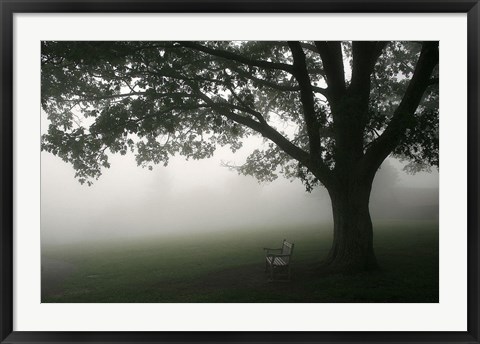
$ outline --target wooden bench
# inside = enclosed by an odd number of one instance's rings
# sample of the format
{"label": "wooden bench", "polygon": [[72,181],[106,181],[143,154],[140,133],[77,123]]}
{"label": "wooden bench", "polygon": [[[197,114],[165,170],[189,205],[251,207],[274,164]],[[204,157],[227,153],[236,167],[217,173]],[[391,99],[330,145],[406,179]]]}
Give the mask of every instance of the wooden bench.
{"label": "wooden bench", "polygon": [[265,254],[265,273],[270,273],[270,278],[272,281],[275,279],[275,275],[285,277],[290,281],[290,267],[291,257],[293,252],[294,244],[289,242],[284,239],[281,248],[264,248]]}

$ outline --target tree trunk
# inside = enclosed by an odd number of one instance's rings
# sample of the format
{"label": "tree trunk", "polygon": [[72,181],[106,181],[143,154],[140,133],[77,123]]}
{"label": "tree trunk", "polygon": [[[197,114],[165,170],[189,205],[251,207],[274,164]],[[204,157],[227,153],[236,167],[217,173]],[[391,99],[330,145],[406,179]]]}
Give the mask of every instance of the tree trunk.
{"label": "tree trunk", "polygon": [[334,226],[334,231],[333,244],[326,261],[326,265],[329,270],[336,271],[364,271],[373,270],[378,268],[373,247],[373,234],[372,223],[369,210],[369,202],[371,187],[371,183],[360,183],[356,182],[347,186],[339,186],[329,191],[332,203]]}

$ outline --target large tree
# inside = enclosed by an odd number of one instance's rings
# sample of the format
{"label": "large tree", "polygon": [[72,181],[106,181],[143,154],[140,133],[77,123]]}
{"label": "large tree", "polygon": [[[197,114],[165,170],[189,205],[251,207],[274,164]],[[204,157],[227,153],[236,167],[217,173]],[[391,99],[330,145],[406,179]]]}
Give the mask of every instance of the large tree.
{"label": "large tree", "polygon": [[[170,155],[179,154],[196,159],[211,157],[217,146],[229,145],[233,152],[241,147],[242,139],[251,135],[263,135],[268,145],[252,152],[243,165],[234,167],[241,173],[252,175],[262,181],[274,180],[280,172],[288,178],[300,178],[308,191],[320,184],[327,189],[332,201],[334,228],[333,245],[325,262],[328,267],[337,270],[362,270],[375,268],[377,264],[374,253],[372,223],[369,211],[369,199],[373,178],[382,163],[390,154],[408,160],[413,170],[438,166],[438,42],[361,42],[311,41],[293,42],[220,41],[136,42],[42,42],[42,107],[51,121],[47,134],[42,137],[42,148],[71,163],[80,182],[89,184],[101,175],[101,168],[109,168],[108,153],[135,152],[138,165],[151,168],[153,164],[167,164]],[[286,123],[292,129],[282,131]]]}

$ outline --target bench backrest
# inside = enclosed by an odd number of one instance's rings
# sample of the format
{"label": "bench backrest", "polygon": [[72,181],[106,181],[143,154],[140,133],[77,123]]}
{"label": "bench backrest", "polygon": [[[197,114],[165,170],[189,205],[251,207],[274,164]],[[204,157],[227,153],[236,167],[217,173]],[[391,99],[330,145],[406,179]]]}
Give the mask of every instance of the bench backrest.
{"label": "bench backrest", "polygon": [[[283,241],[282,250],[282,254],[291,256],[293,252],[294,244],[285,240]],[[284,257],[284,259],[287,263],[290,261],[290,257]]]}

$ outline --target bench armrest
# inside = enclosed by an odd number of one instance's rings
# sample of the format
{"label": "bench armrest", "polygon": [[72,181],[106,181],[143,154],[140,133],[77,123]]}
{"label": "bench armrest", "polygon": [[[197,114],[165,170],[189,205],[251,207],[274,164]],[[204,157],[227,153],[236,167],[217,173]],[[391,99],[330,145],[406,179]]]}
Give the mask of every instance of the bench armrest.
{"label": "bench armrest", "polygon": [[272,252],[274,252],[281,253],[282,249],[281,248],[279,249],[268,248],[264,248],[265,255],[266,257],[272,254]]}

